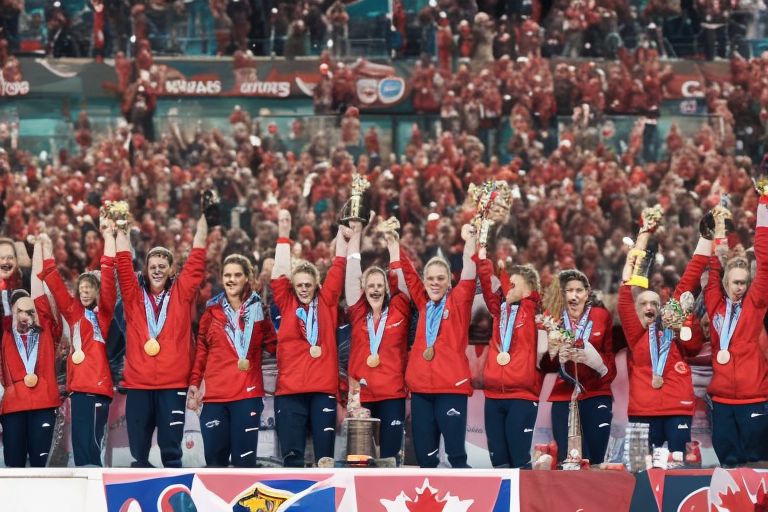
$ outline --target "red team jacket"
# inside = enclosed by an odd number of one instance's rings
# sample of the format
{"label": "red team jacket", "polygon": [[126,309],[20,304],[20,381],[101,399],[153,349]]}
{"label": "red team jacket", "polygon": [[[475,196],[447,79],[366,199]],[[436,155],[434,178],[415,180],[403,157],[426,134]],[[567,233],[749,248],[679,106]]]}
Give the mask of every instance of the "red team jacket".
{"label": "red team jacket", "polygon": [[116,256],[116,262],[126,321],[126,354],[123,378],[125,387],[131,389],[170,389],[187,388],[193,360],[192,314],[192,305],[205,275],[205,249],[193,248],[182,270],[175,279],[170,289],[170,297],[167,312],[167,320],[157,339],[162,347],[160,351],[155,357],[145,354],[144,345],[148,338],[148,332],[143,294],[133,269],[130,251],[119,251]]}
{"label": "red team jacket", "polygon": [[479,261],[478,270],[484,299],[493,319],[493,333],[484,370],[484,391],[486,397],[498,399],[518,399],[538,401],[543,379],[543,373],[537,369],[537,353],[538,331],[536,323],[539,296],[536,292],[520,301],[509,351],[512,360],[506,366],[499,365],[496,359],[501,347],[501,336],[499,327],[502,307],[508,307],[499,294],[492,291],[491,277],[493,273],[493,266],[490,260]]}
{"label": "red team jacket", "polygon": [[[428,361],[423,358],[423,353],[426,349],[426,307],[429,300],[422,282],[409,260],[401,253],[401,262],[411,299],[418,309],[419,315],[415,339],[409,358],[405,376],[406,384],[411,392],[434,394],[458,394],[471,395],[473,391],[470,379],[469,363],[465,352],[468,344],[468,333],[471,316],[471,309],[475,293],[475,279],[461,281],[449,293],[434,347],[435,353],[432,361]],[[394,269],[398,267],[397,262],[391,262],[390,268]]]}
{"label": "red team jacket", "polygon": [[[694,411],[694,393],[690,368],[683,357],[694,355],[701,350],[703,336],[698,322],[694,322],[692,339],[684,343],[677,339],[673,341],[663,373],[664,384],[660,389],[654,389],[651,384],[652,378],[652,369],[648,333],[648,329],[643,328],[642,324],[636,313],[631,287],[623,284],[619,290],[617,309],[628,344],[629,396],[628,415],[633,416],[670,416],[677,415],[692,416]],[[694,255],[675,289],[674,297],[678,299],[686,291],[694,291],[698,286],[699,277],[708,263],[708,257],[701,255]]]}
{"label": "red team jacket", "polygon": [[[199,387],[204,378],[206,385],[204,402],[227,402],[264,396],[262,372],[262,349],[266,349],[271,353],[275,353],[276,333],[268,316],[254,325],[247,357],[250,363],[249,371],[238,370],[238,355],[225,330],[227,323],[226,313],[217,299],[211,299],[200,320],[195,359],[190,378],[190,384]],[[244,328],[242,318],[240,328]]]}
{"label": "red team jacket", "polygon": [[705,303],[710,320],[713,376],[708,391],[713,401],[726,404],[741,404],[762,402],[768,400],[768,364],[759,347],[758,340],[763,329],[763,319],[768,308],[768,273],[765,268],[768,264],[768,227],[758,226],[755,231],[754,248],[757,264],[757,270],[754,280],[742,300],[743,308],[728,349],[731,356],[730,361],[724,365],[718,363],[715,358],[720,347],[720,338],[717,328],[724,319],[726,307],[725,295],[721,287],[722,269],[718,258],[714,256],[710,258],[710,275],[704,292]]}
{"label": "red team jacket", "polygon": [[365,379],[365,385],[361,385],[361,403],[402,398],[407,396],[404,377],[407,359],[407,345],[410,317],[410,303],[407,297],[401,293],[394,293],[389,302],[387,318],[381,343],[378,352],[380,359],[379,366],[372,368],[367,365],[367,358],[371,354],[367,321],[367,316],[370,310],[364,293],[356,303],[350,306],[349,311],[350,322],[352,326],[352,338],[348,370],[349,376],[359,381]]}
{"label": "red team jacket", "polygon": [[317,358],[311,357],[309,352],[310,346],[306,336],[303,324],[295,313],[300,303],[293,290],[290,280],[285,275],[271,281],[274,300],[281,313],[281,321],[277,336],[277,363],[278,369],[276,395],[282,395],[317,392],[336,396],[338,392],[339,378],[336,335],[338,320],[338,307],[344,285],[346,257],[335,257],[321,289],[317,291],[318,303],[318,345],[322,350],[321,356]]}
{"label": "red team jacket", "polygon": [[93,326],[85,316],[83,307],[79,299],[70,295],[57,269],[55,261],[51,259],[46,259],[39,279],[44,281],[50,290],[62,315],[70,327],[70,337],[74,338],[74,327],[79,321],[82,347],[86,359],[79,365],[72,362],[71,353],[67,359],[67,392],[88,392],[113,398],[113,383],[106,353],[106,339],[113,316],[116,299],[116,290],[114,274],[114,257],[101,256],[101,280],[97,314],[99,326],[105,343],[95,340]]}
{"label": "red team jacket", "polygon": [[2,378],[5,388],[5,394],[0,406],[0,414],[8,414],[17,412],[60,407],[61,403],[58,390],[55,366],[55,355],[61,335],[61,326],[54,320],[48,300],[44,295],[34,300],[41,331],[39,337],[39,346],[35,373],[39,379],[37,385],[29,389],[24,383],[26,372],[22,359],[18,352],[12,332],[12,316],[7,316],[3,319],[4,331],[1,350],[2,356]]}
{"label": "red team jacket", "polygon": [[[574,367],[577,367],[578,378],[585,391],[579,395],[578,399],[582,400],[602,396],[612,396],[610,385],[616,375],[615,361],[612,342],[612,333],[613,325],[610,312],[604,308],[592,306],[588,320],[594,323],[588,340],[600,354],[609,372],[602,378],[597,372],[585,364],[569,362],[566,365],[566,370],[570,375],[574,375]],[[566,382],[559,374],[548,400],[549,402],[570,401],[574,386]],[[561,367],[557,356],[552,360],[547,352],[542,358],[541,367],[546,372],[558,372]]]}

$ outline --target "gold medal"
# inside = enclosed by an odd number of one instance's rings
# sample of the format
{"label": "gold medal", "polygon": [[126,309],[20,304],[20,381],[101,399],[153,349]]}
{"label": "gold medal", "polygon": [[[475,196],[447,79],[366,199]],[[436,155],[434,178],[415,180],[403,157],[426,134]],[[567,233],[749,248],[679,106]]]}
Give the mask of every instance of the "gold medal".
{"label": "gold medal", "polygon": [[730,351],[721,349],[717,353],[716,359],[719,364],[723,365],[727,364],[730,360],[731,356],[730,355]]}
{"label": "gold medal", "polygon": [[652,378],[652,387],[655,389],[659,389],[663,386],[664,382],[663,377],[659,375],[654,374]]}
{"label": "gold medal", "polygon": [[314,358],[318,358],[322,355],[322,351],[321,347],[317,345],[314,345],[310,347],[309,352],[311,357]]}
{"label": "gold medal", "polygon": [[237,365],[239,370],[244,371],[248,371],[250,367],[250,362],[248,359],[244,358],[239,358],[238,361]]}
{"label": "gold medal", "polygon": [[152,357],[156,356],[160,351],[160,344],[155,338],[151,338],[145,342],[144,346],[144,350],[146,354]]}
{"label": "gold medal", "polygon": [[380,358],[378,354],[370,354],[368,357],[366,362],[369,367],[374,368],[380,365]]}
{"label": "gold medal", "polygon": [[76,350],[72,355],[71,359],[73,363],[77,365],[81,364],[84,360],[85,359],[85,355],[83,351],[81,350]]}
{"label": "gold medal", "polygon": [[428,347],[423,353],[423,358],[428,361],[429,361],[433,360],[435,353],[434,347]]}
{"label": "gold medal", "polygon": [[502,366],[509,364],[511,357],[509,353],[510,352],[499,352],[496,358],[498,364]]}
{"label": "gold medal", "polygon": [[25,375],[24,379],[24,383],[27,387],[32,388],[36,386],[38,382],[38,376],[33,373],[29,373]]}

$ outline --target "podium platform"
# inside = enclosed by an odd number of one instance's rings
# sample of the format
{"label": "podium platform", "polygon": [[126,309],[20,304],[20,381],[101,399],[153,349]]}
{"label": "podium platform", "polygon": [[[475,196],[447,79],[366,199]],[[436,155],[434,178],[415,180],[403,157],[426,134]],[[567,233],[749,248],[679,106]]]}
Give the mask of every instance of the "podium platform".
{"label": "podium platform", "polygon": [[696,512],[708,510],[752,511],[768,505],[768,471],[759,469],[652,470],[635,475],[614,471],[574,471],[466,470],[402,468],[394,469],[316,469],[297,470],[277,469],[208,469],[148,470],[83,468],[79,469],[5,469],[0,472],[0,510],[12,512],[54,510],[61,512],[266,512],[504,512],[508,511],[541,512],[619,512],[627,510],[641,512],[667,511]]}

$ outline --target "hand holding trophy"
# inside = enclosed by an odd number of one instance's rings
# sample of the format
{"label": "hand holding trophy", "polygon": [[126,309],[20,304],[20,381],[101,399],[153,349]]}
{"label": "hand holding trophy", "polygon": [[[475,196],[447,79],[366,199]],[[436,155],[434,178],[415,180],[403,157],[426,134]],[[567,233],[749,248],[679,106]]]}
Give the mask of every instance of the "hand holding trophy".
{"label": "hand holding trophy", "polygon": [[471,222],[478,234],[478,242],[481,247],[486,247],[490,229],[496,222],[503,221],[509,211],[513,193],[505,181],[488,181],[480,186],[471,183],[468,190],[468,200],[477,212]]}
{"label": "hand holding trophy", "polygon": [[363,215],[362,206],[362,197],[364,193],[371,185],[366,178],[355,172],[352,177],[352,181],[350,198],[341,209],[340,223],[348,227],[351,220],[358,221],[364,226],[368,224],[370,217],[369,215]]}
{"label": "hand holding trophy", "polygon": [[627,280],[627,284],[644,288],[648,288],[648,278],[656,251],[654,245],[650,244],[651,236],[654,233],[662,226],[661,221],[663,217],[662,207],[658,204],[652,207],[644,209],[641,215],[640,226],[638,237],[629,255],[634,261],[631,277]]}
{"label": "hand holding trophy", "polygon": [[114,201],[106,200],[100,210],[100,216],[114,223],[117,229],[118,230],[127,233],[130,227],[132,219],[128,203],[124,201]]}

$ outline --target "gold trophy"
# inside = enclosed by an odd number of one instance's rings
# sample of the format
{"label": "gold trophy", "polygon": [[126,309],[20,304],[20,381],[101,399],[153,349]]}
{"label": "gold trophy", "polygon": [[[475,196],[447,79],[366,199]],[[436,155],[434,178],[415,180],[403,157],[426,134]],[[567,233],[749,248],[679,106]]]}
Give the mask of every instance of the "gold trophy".
{"label": "gold trophy", "polygon": [[352,221],[358,221],[365,225],[367,224],[369,219],[367,215],[362,215],[362,197],[364,193],[370,186],[370,182],[365,178],[356,172],[352,177],[351,193],[350,198],[341,209],[341,215],[340,222],[346,226]]}
{"label": "gold trophy", "polygon": [[641,228],[636,242],[630,252],[630,256],[636,256],[631,278],[626,283],[631,286],[638,286],[644,288],[648,288],[649,283],[648,276],[650,272],[655,254],[655,250],[651,251],[647,250],[651,236],[660,227],[663,213],[659,204],[652,207],[644,209],[641,215]]}
{"label": "gold trophy", "polygon": [[116,201],[106,200],[100,210],[100,216],[113,221],[118,229],[125,230],[129,224],[131,217],[130,207],[126,201]]}
{"label": "gold trophy", "polygon": [[490,229],[496,222],[503,221],[509,211],[511,204],[512,192],[506,182],[489,180],[479,186],[471,183],[468,190],[468,200],[477,212],[471,222],[477,231],[480,246],[486,246]]}

